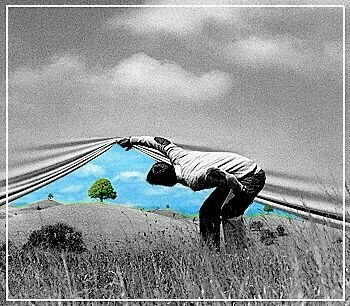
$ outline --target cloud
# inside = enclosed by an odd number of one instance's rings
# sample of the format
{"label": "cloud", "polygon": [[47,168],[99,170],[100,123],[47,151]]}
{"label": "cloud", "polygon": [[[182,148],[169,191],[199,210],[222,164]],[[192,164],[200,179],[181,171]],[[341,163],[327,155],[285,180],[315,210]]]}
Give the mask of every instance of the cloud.
{"label": "cloud", "polygon": [[118,64],[110,73],[111,85],[118,86],[149,95],[161,94],[173,97],[179,99],[188,99],[198,101],[208,100],[224,94],[229,90],[231,82],[228,74],[218,71],[212,71],[201,75],[197,75],[184,69],[174,62],[154,59],[143,53],[134,55]]}
{"label": "cloud", "polygon": [[235,16],[232,9],[226,8],[161,8],[144,8],[137,10],[133,9],[129,14],[117,15],[109,19],[106,26],[111,29],[115,29],[126,28],[140,34],[152,34],[156,32],[163,33],[168,33],[178,35],[201,34],[209,26],[218,26],[231,23]]}
{"label": "cloud", "polygon": [[[112,97],[119,95],[132,95],[135,99],[135,94],[140,97],[157,95],[163,101],[169,101],[169,98],[180,99],[185,99],[193,101],[204,101],[225,95],[229,90],[231,83],[229,75],[219,71],[212,71],[198,75],[186,70],[174,62],[154,59],[143,53],[138,53],[120,62],[112,68],[97,72],[88,70],[83,60],[73,56],[56,57],[48,64],[36,69],[25,67],[14,72],[11,77],[11,88],[21,89],[27,91],[40,89],[40,93],[49,92],[53,94],[74,94],[79,90],[84,90],[88,93],[94,91],[101,95]],[[159,100],[148,98],[150,102],[159,103]]]}
{"label": "cloud", "polygon": [[81,191],[85,188],[84,187],[83,185],[68,185],[70,186],[63,187],[60,191],[60,192],[65,193],[76,193]]}
{"label": "cloud", "polygon": [[[139,34],[169,34],[182,37],[186,35],[199,36],[200,40],[204,36],[218,35],[217,39],[226,39],[230,37],[232,41],[239,39],[244,39],[252,35],[289,35],[295,37],[319,38],[329,40],[340,39],[342,34],[342,8],[323,7],[249,7],[171,7],[152,7],[126,10],[123,14],[116,14],[105,23],[109,29],[120,31],[122,27]],[[209,0],[200,2],[196,1],[187,1],[178,4],[196,4],[212,4]],[[216,5],[233,3],[220,1]],[[160,2],[148,1],[149,4],[158,4]]]}
{"label": "cloud", "polygon": [[341,8],[296,8],[239,8],[235,7],[207,8],[166,8],[144,8],[136,10],[131,10],[126,14],[113,16],[108,22],[109,28],[120,31],[121,27],[128,29],[134,33],[159,38],[155,41],[161,45],[169,36],[179,38],[179,43],[184,44],[185,48],[200,57],[209,58],[223,66],[235,68],[237,65],[251,68],[291,70],[303,74],[316,75],[327,72],[340,74],[341,70],[342,14]]}
{"label": "cloud", "polygon": [[84,61],[80,58],[76,56],[67,54],[60,56],[56,56],[50,59],[49,63],[45,63],[40,67],[35,68],[27,67],[23,67],[16,70],[12,75],[10,80],[10,84],[12,87],[17,86],[17,87],[26,88],[36,86],[44,86],[49,84],[54,85],[58,82],[62,82],[69,81],[73,78],[80,76],[80,81],[84,75],[86,71],[86,67]]}
{"label": "cloud", "polygon": [[264,68],[268,67],[290,69],[303,74],[308,73],[322,72],[328,70],[334,70],[339,73],[341,72],[341,57],[339,53],[341,49],[341,45],[334,44],[329,44],[317,49],[312,47],[308,41],[292,39],[286,36],[270,38],[264,38],[252,36],[247,39],[228,44],[223,51],[223,55],[230,61],[243,65]]}
{"label": "cloud", "polygon": [[144,194],[151,196],[164,195],[169,193],[173,191],[172,190],[171,187],[157,186],[152,186],[144,191]]}
{"label": "cloud", "polygon": [[120,174],[113,178],[114,181],[119,180],[130,180],[128,179],[137,180],[142,180],[142,182],[145,178],[145,174],[141,172],[137,171],[127,171],[125,172],[121,172]]}
{"label": "cloud", "polygon": [[[10,111],[12,120],[9,124],[9,134],[24,143],[34,143],[51,140],[54,136],[56,141],[66,141],[68,135],[74,135],[78,137],[105,137],[128,136],[132,130],[132,134],[145,135],[162,134],[163,136],[174,137],[170,127],[177,126],[179,131],[189,129],[193,130],[196,125],[204,125],[206,121],[200,118],[200,113],[197,121],[189,119],[191,112],[196,112],[204,106],[210,107],[212,101],[220,104],[230,92],[231,82],[230,76],[226,73],[214,70],[200,74],[189,71],[176,63],[153,58],[143,53],[139,53],[119,62],[113,67],[98,68],[88,66],[83,58],[67,55],[54,58],[49,62],[37,67],[23,67],[11,73],[9,84],[9,95],[11,102]],[[19,126],[18,122],[27,128],[24,132]],[[80,175],[86,176],[87,172],[79,171]],[[96,170],[98,175],[103,174],[102,170]],[[91,166],[85,171],[94,171]]]}
{"label": "cloud", "polygon": [[88,164],[87,164],[78,170],[76,173],[79,176],[97,176],[104,175],[105,173],[104,169],[101,166],[90,163]]}

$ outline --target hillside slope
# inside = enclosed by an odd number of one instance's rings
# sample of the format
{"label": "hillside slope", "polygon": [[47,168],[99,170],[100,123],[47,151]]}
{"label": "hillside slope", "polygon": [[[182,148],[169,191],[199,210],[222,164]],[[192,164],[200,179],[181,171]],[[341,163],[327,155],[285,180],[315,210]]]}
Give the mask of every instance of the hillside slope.
{"label": "hillside slope", "polygon": [[[118,205],[111,205],[92,203],[86,204],[56,205],[41,210],[33,209],[33,205],[26,209],[11,208],[11,215],[9,219],[9,238],[12,243],[19,245],[24,244],[32,231],[38,229],[42,226],[62,222],[74,227],[82,232],[84,240],[89,246],[104,244],[117,245],[130,240],[138,242],[146,240],[156,240],[162,236],[169,239],[189,237],[198,234],[198,222],[194,223],[187,219],[177,220],[170,211],[153,213],[145,212],[135,209]],[[248,236],[252,242],[263,245],[268,245],[272,248],[284,246],[288,248],[297,241],[304,241],[305,247],[316,239],[321,241],[317,244],[321,246],[326,236],[327,243],[331,242],[337,250],[341,253],[342,231],[324,225],[318,224],[301,219],[289,219],[273,215],[267,215],[245,219]],[[5,242],[5,227],[6,221],[3,217],[0,221],[0,242]],[[284,235],[277,235],[277,226],[284,227]],[[254,226],[258,220],[261,224],[261,229],[257,231]]]}
{"label": "hillside slope", "polygon": [[[129,239],[149,239],[149,237],[156,237],[160,235],[164,235],[168,237],[179,236],[186,234],[195,233],[194,225],[159,215],[117,205],[109,205],[93,203],[88,204],[62,205],[47,208],[42,210],[30,209],[26,211],[22,209],[18,209],[18,213],[9,218],[9,237],[10,241],[16,244],[21,244],[25,243],[30,233],[44,225],[63,222],[74,227],[82,232],[84,240],[88,245],[92,246],[104,242],[111,244],[115,244],[122,243]],[[5,241],[5,219],[1,219],[0,224],[1,232],[0,236],[1,241]],[[180,231],[183,234],[179,235]]]}

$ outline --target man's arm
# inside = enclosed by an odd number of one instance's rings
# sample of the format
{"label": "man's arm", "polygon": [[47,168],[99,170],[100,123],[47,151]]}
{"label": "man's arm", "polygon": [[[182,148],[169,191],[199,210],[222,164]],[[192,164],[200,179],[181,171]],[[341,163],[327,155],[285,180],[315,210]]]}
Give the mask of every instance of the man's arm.
{"label": "man's arm", "polygon": [[238,180],[234,175],[227,172],[223,170],[216,168],[210,168],[206,171],[205,178],[205,183],[214,187],[227,187],[233,190],[235,194],[239,194],[245,191],[245,186],[241,183]]}
{"label": "man's arm", "polygon": [[134,137],[124,138],[118,141],[118,145],[119,144],[124,148],[131,149],[132,145],[140,145],[155,149],[159,151],[168,156],[168,152],[170,148],[177,146],[170,141],[169,140],[162,137],[138,136],[132,136]]}

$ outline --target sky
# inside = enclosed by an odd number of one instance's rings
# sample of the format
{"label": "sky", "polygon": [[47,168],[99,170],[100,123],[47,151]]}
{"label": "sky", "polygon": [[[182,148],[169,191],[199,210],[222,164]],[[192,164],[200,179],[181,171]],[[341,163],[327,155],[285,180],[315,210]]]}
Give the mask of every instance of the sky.
{"label": "sky", "polygon": [[174,187],[153,186],[148,184],[145,180],[148,171],[154,162],[154,160],[134,150],[126,152],[119,146],[117,145],[108,151],[79,169],[56,181],[50,184],[16,200],[15,205],[23,205],[46,199],[49,193],[53,194],[55,200],[64,203],[89,202],[99,202],[99,199],[91,199],[88,195],[88,190],[95,181],[101,178],[105,178],[109,179],[117,193],[117,198],[114,200],[109,199],[104,202],[148,209],[167,208],[190,215],[197,214],[200,206],[205,199],[212,190],[206,190],[199,192],[194,192],[190,189],[178,184]]}
{"label": "sky", "polygon": [[[213,189],[204,190],[195,192],[190,189],[178,184],[172,187],[149,185],[145,180],[148,171],[155,161],[147,156],[135,150],[126,152],[120,146],[116,145],[96,159],[77,170],[52,183],[14,201],[14,205],[20,206],[25,205],[46,199],[49,193],[53,194],[53,199],[64,204],[87,202],[99,202],[99,199],[93,199],[88,196],[88,190],[95,181],[101,178],[107,178],[112,184],[117,193],[117,198],[104,200],[105,203],[114,204],[149,210],[162,209],[168,209],[191,216],[197,215],[200,207]],[[267,214],[271,213],[291,217],[297,217],[294,215],[275,209],[271,212],[264,211],[264,205],[254,202],[246,210],[245,215],[250,216],[258,214]]]}
{"label": "sky", "polygon": [[[269,172],[330,179],[339,187],[342,175],[342,8],[170,8],[144,8],[9,8],[9,167],[17,167],[16,153],[22,144],[30,145],[70,140],[74,138],[130,136],[130,134],[164,136],[179,143],[236,152],[251,158]],[[138,180],[149,162],[145,159],[143,166],[133,168],[131,160],[119,173],[104,172],[114,178],[119,177],[120,200],[124,202],[123,180]],[[96,170],[103,166],[96,158],[89,167]],[[197,195],[188,194],[189,199],[195,199]],[[130,172],[128,179],[121,174]],[[140,201],[135,195],[134,202]]]}

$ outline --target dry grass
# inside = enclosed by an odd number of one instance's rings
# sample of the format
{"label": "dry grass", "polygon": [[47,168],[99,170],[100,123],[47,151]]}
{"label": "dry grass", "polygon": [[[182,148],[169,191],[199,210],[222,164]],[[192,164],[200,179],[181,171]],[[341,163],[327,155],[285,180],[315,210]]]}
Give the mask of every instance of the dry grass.
{"label": "dry grass", "polygon": [[[195,225],[191,226],[187,223],[148,213],[142,220],[134,219],[146,213],[123,209],[125,226],[134,230],[135,235],[131,236],[121,229],[119,235],[125,235],[121,244],[104,240],[90,242],[88,251],[81,254],[67,253],[54,253],[43,250],[24,252],[18,243],[10,248],[9,280],[10,296],[16,298],[87,298],[102,299],[119,298],[214,299],[240,299],[333,298],[342,298],[342,232],[329,227],[302,220],[289,220],[272,216],[261,218],[265,228],[275,230],[277,225],[283,225],[289,235],[275,238],[273,244],[266,246],[260,239],[260,233],[249,230],[250,224],[257,219],[246,220],[249,235],[252,243],[247,251],[228,254],[223,251],[218,253],[201,246]],[[161,223],[158,218],[162,218],[165,223],[155,229],[155,224]],[[177,226],[169,227],[169,222],[175,222]],[[94,209],[86,206],[86,213]],[[148,225],[140,231],[140,224]],[[102,226],[113,226],[105,221]],[[58,207],[45,210],[57,211]],[[90,233],[85,233],[85,237],[91,237]],[[347,259],[350,254],[347,247]],[[84,226],[86,232],[90,227]],[[349,275],[346,282],[350,284]],[[350,265],[348,259],[347,270]],[[81,304],[75,301],[74,305]]]}

